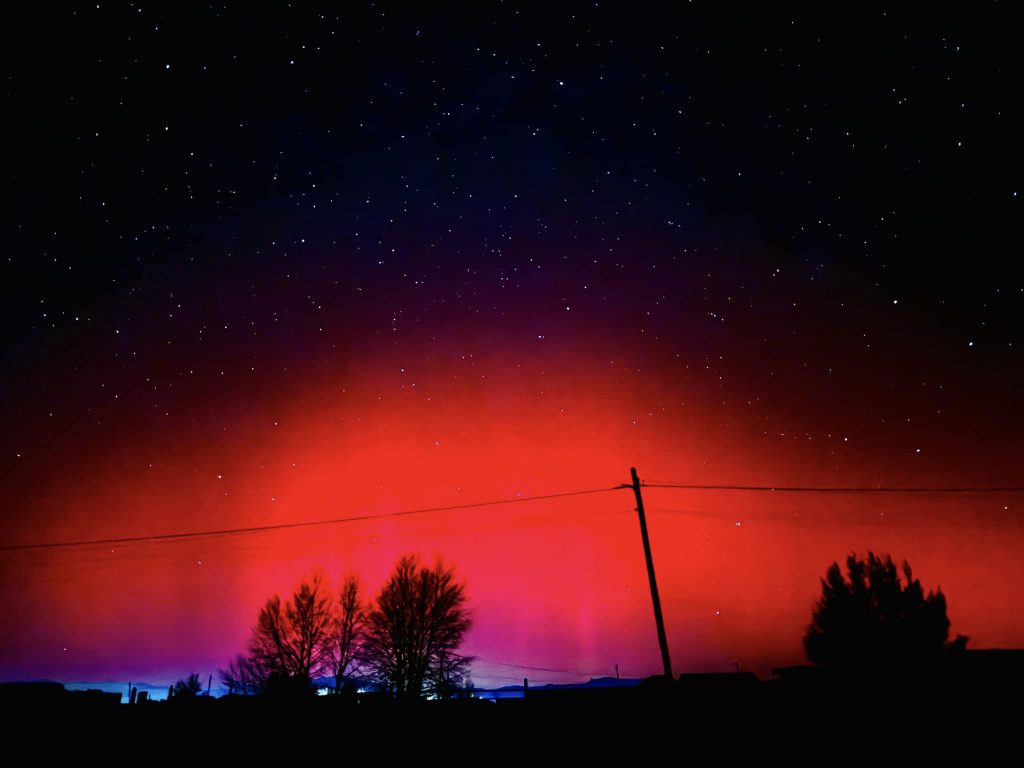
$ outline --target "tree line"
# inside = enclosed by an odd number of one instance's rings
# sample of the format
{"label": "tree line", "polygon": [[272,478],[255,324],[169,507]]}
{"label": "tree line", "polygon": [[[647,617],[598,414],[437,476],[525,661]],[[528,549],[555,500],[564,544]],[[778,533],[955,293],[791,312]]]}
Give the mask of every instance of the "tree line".
{"label": "tree line", "polygon": [[[301,584],[287,601],[274,594],[261,608],[246,652],[237,656],[220,675],[231,694],[302,695],[313,693],[313,678],[334,676],[334,693],[369,683],[401,700],[423,697],[449,698],[468,686],[471,658],[457,651],[471,625],[464,585],[456,580],[454,572],[439,561],[432,567],[422,566],[416,556],[402,556],[373,601],[364,601],[358,576],[348,575],[335,594],[319,572]],[[947,646],[950,623],[942,590],[926,592],[906,561],[899,570],[891,558],[868,552],[865,559],[852,554],[847,559],[848,577],[834,561],[821,583],[822,591],[803,639],[808,659],[824,670],[864,679],[918,672],[934,668],[947,651],[963,650],[968,638],[960,636],[952,646]],[[175,696],[196,696],[202,687],[197,674],[173,687]]]}
{"label": "tree line", "polygon": [[319,571],[302,582],[288,600],[274,594],[261,608],[246,651],[235,658],[219,674],[230,693],[298,696],[312,694],[314,678],[334,676],[336,694],[357,683],[370,683],[400,699],[427,697],[448,698],[470,684],[468,677],[472,658],[457,652],[471,624],[464,584],[457,581],[453,570],[439,561],[432,567],[422,566],[415,555],[402,556],[374,600],[364,601],[359,576],[347,575],[336,594]]}

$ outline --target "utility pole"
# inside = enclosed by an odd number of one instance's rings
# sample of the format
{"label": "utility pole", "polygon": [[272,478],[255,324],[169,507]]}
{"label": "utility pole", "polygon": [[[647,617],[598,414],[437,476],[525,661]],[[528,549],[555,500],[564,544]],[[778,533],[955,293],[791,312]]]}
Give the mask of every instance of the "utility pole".
{"label": "utility pole", "polygon": [[673,677],[659,594],[655,574],[641,492],[641,488],[636,468],[631,466],[632,487],[635,495],[650,588],[665,677],[671,681]]}

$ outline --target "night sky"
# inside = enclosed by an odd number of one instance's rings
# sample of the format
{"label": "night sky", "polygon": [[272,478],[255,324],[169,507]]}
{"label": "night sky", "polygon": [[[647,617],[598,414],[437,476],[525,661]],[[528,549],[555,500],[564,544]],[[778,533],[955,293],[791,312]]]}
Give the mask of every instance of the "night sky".
{"label": "night sky", "polygon": [[[2,263],[1,545],[33,544],[259,526],[608,487],[628,481],[631,464],[651,483],[957,487],[1024,485],[1022,195],[1019,27],[1007,2],[914,12],[846,5],[830,16],[693,3],[669,11],[636,3],[520,4],[504,2],[419,9],[373,4],[94,4],[10,12],[5,43],[5,204]],[[243,650],[261,604],[321,566],[334,583],[356,571],[372,595],[402,553],[445,558],[465,581],[475,624],[466,641],[478,684],[575,680],[598,674],[652,675],[661,667],[631,491],[239,536],[0,552],[0,679],[172,681],[194,670],[206,676]],[[943,587],[953,628],[975,647],[1024,646],[1024,520],[1016,494],[797,494],[648,488],[644,493],[675,671],[774,667],[802,661],[801,637],[829,563],[869,549],[908,559],[926,588]]]}

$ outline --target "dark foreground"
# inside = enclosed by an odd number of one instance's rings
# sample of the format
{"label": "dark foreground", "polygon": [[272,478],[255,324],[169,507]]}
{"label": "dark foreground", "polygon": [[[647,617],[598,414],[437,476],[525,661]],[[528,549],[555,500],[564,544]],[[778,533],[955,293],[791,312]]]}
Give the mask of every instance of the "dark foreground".
{"label": "dark foreground", "polygon": [[244,760],[291,752],[291,762],[317,760],[320,754],[331,762],[360,758],[389,763],[404,756],[435,762],[505,762],[509,760],[589,760],[625,754],[633,761],[643,755],[676,761],[699,758],[701,763],[738,754],[787,755],[809,762],[934,757],[987,761],[1020,745],[1024,710],[1018,676],[1011,674],[978,680],[935,680],[827,679],[820,676],[761,683],[749,675],[692,676],[670,684],[654,677],[631,689],[531,692],[525,699],[497,701],[465,700],[399,703],[380,697],[327,696],[301,700],[275,700],[252,696],[122,705],[111,699],[80,697],[46,701],[23,695],[20,707],[11,700],[12,688],[1,694],[8,748],[30,746],[35,757],[78,756],[114,758],[130,747],[138,761],[184,748],[183,757]]}

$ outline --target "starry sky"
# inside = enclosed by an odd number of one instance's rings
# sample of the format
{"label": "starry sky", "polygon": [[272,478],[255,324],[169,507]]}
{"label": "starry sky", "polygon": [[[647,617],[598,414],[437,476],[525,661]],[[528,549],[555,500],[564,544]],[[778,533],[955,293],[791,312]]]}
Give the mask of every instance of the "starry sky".
{"label": "starry sky", "polygon": [[[651,483],[953,487],[1023,485],[1021,189],[1020,50],[1007,3],[917,13],[860,5],[817,16],[778,6],[759,10],[696,2],[672,10],[626,3],[476,3],[418,10],[380,3],[242,5],[105,2],[11,11],[4,55],[7,149],[2,263],[1,545],[33,544],[260,526],[609,487],[628,481],[631,464]],[[465,579],[475,623],[466,641],[478,683],[575,680],[598,674],[652,675],[660,663],[631,491],[253,534],[146,544],[0,551],[0,678],[173,680],[190,672],[213,673],[243,648],[262,601],[322,567],[332,581],[357,571],[371,595],[403,552],[443,558]],[[943,587],[953,627],[976,647],[1024,646],[1024,531],[1017,494],[800,494],[648,488],[645,498],[674,666],[680,671],[770,668],[803,660],[800,639],[829,562],[872,549],[908,559],[927,588]]]}

